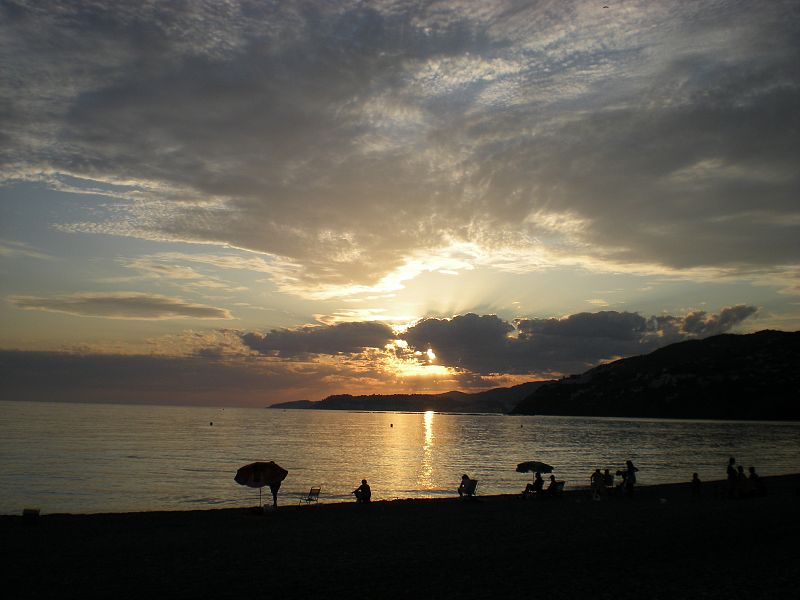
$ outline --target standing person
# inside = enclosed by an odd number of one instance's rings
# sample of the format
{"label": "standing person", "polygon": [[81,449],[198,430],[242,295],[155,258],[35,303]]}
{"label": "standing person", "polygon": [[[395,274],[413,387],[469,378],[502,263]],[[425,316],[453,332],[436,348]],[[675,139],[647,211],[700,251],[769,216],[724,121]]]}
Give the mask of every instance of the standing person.
{"label": "standing person", "polygon": [[592,498],[595,500],[601,500],[601,494],[604,489],[604,477],[599,468],[597,468],[590,477],[590,482],[592,493]]}
{"label": "standing person", "polygon": [[694,472],[692,476],[691,485],[691,491],[692,497],[696,499],[700,497],[701,493],[701,481],[699,478],[698,473]]}
{"label": "standing person", "polygon": [[352,492],[356,497],[356,501],[359,503],[369,503],[371,500],[371,491],[370,487],[365,479],[362,478],[361,485]]}
{"label": "standing person", "polygon": [[626,460],[626,474],[624,480],[624,485],[626,494],[630,497],[633,497],[634,488],[636,481],[636,477],[635,473],[638,472],[638,468],[635,467],[631,460]]}
{"label": "standing person", "polygon": [[735,495],[737,490],[738,474],[735,467],[735,458],[731,456],[729,460],[726,472],[727,476],[727,496],[732,499]]}
{"label": "standing person", "polygon": [[278,505],[278,501],[277,500],[278,496],[278,492],[281,486],[281,482],[279,480],[278,482],[269,484],[270,490],[272,494],[273,498],[273,508],[277,509]]}

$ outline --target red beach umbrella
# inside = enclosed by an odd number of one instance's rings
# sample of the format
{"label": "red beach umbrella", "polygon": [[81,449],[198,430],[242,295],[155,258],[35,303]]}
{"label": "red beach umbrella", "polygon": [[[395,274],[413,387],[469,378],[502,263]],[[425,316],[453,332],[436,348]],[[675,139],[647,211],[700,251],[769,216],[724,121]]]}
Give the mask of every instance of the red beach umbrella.
{"label": "red beach umbrella", "polygon": [[[279,488],[281,483],[288,475],[288,471],[277,464],[273,461],[267,462],[255,462],[244,466],[238,469],[234,479],[238,484],[247,486],[253,488],[259,488],[259,503],[261,506],[261,488],[268,484],[272,488]],[[276,494],[277,490],[272,493]]]}

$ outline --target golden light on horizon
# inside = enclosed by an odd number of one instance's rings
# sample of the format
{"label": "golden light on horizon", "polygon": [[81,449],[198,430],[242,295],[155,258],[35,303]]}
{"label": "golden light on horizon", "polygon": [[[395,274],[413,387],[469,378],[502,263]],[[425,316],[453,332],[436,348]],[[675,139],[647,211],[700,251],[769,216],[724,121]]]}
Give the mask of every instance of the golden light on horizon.
{"label": "golden light on horizon", "polygon": [[455,371],[443,365],[432,364],[436,359],[436,353],[430,348],[424,352],[417,350],[411,351],[407,342],[401,339],[396,339],[384,346],[386,351],[384,362],[386,370],[402,378],[411,377],[430,377],[455,375]]}
{"label": "golden light on horizon", "polygon": [[395,359],[390,362],[390,369],[397,375],[401,377],[423,377],[446,376],[453,375],[456,373],[447,367],[440,365],[435,365],[421,364],[415,360],[409,360]]}

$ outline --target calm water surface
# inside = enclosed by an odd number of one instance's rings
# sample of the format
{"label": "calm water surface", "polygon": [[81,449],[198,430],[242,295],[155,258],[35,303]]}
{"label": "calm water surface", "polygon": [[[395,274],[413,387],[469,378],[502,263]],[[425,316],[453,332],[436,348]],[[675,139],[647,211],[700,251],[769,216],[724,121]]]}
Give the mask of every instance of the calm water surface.
{"label": "calm water surface", "polygon": [[19,514],[24,507],[39,507],[43,513],[70,512],[78,513],[240,507],[258,504],[258,491],[239,486],[232,479],[238,467],[257,460],[274,460],[290,471],[280,491],[280,504],[293,503],[312,486],[322,486],[322,501],[348,501],[362,478],[369,479],[374,499],[452,496],[463,472],[479,480],[478,494],[519,492],[531,476],[514,472],[517,462],[536,459],[556,466],[555,474],[571,488],[587,486],[589,473],[596,467],[619,469],[629,457],[639,466],[638,482],[646,484],[687,481],[696,470],[704,480],[721,479],[730,454],[746,467],[754,464],[763,476],[800,472],[800,423],[725,422],[563,417],[520,417],[426,413],[362,413],[358,412],[0,402],[0,514]]}

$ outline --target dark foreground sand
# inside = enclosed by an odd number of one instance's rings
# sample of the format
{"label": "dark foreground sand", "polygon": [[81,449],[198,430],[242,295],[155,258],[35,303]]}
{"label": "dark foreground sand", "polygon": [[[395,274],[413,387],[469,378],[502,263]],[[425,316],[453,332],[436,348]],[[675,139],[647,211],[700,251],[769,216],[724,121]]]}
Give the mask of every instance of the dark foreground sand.
{"label": "dark foreground sand", "polygon": [[14,598],[338,598],[640,598],[795,598],[800,590],[800,475],[768,478],[768,497],[728,501],[709,483],[700,501],[693,501],[686,485],[641,487],[635,499],[613,498],[593,503],[586,492],[573,492],[553,501],[524,501],[515,496],[480,497],[473,501],[435,500],[376,502],[371,505],[337,504],[298,507],[282,496],[282,508],[260,515],[249,509],[93,515],[44,515],[31,525],[19,517],[0,517],[0,540],[4,590],[15,589]]}

